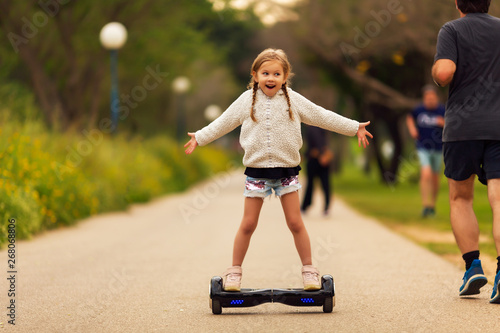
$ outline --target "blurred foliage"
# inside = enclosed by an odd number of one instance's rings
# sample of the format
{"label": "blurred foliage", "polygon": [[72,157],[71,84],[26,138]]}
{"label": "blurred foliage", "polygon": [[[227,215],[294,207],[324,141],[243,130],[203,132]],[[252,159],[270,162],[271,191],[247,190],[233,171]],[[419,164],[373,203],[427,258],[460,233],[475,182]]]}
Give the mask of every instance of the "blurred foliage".
{"label": "blurred foliage", "polygon": [[[119,56],[119,79],[122,105],[126,104],[127,94],[129,99],[136,87],[143,87],[143,80],[149,73],[147,68],[157,69],[167,77],[155,88],[148,91],[146,97],[132,101],[131,114],[119,124],[122,129],[149,134],[166,130],[168,134],[173,131],[176,107],[171,85],[174,78],[180,75],[187,76],[193,82],[188,105],[188,116],[193,122],[193,126],[200,126],[203,109],[209,104],[216,102],[227,105],[242,89],[235,90],[235,82],[244,78],[233,75],[233,70],[248,54],[248,46],[240,41],[248,39],[261,26],[257,18],[249,12],[242,21],[239,13],[230,7],[216,13],[208,0],[177,1],[171,0],[160,1],[142,0],[132,2],[123,0],[95,1],[46,2],[26,1],[18,2],[0,0],[0,33],[4,41],[0,44],[0,79],[18,82],[32,89],[49,125],[58,128],[86,128],[94,126],[109,113],[109,64],[107,51],[99,44],[99,31],[108,21],[122,22],[128,30],[128,39]],[[210,94],[204,90],[207,81],[219,88],[219,92],[210,99]]]}
{"label": "blurred foliage", "polygon": [[[409,139],[404,123],[404,116],[421,101],[421,88],[426,84],[432,83],[431,72],[439,28],[446,22],[458,18],[459,14],[453,2],[424,0],[417,1],[367,0],[339,1],[323,0],[309,0],[303,2],[298,10],[301,14],[299,20],[293,23],[286,23],[288,30],[293,32],[294,40],[301,48],[301,53],[305,55],[309,65],[314,66],[326,76],[344,98],[351,101],[353,118],[373,121],[369,128],[374,136],[372,148],[366,154],[371,158],[375,158],[381,179],[389,184],[396,183],[405,141]],[[382,155],[382,144],[390,140],[395,151],[389,156]],[[498,15],[498,5],[493,5],[490,12],[494,15]],[[444,88],[441,97],[446,97]]]}
{"label": "blurred foliage", "polygon": [[[138,136],[130,138],[125,135],[111,137],[98,132],[90,132],[86,135],[74,132],[59,133],[48,131],[40,120],[29,119],[30,115],[36,113],[36,107],[30,99],[30,95],[22,92],[23,99],[12,101],[13,109],[2,108],[0,134],[0,218],[4,221],[15,217],[17,221],[17,235],[19,239],[25,239],[38,232],[60,226],[73,224],[79,220],[102,212],[125,209],[130,203],[145,202],[160,195],[181,191],[198,181],[233,166],[227,153],[213,147],[207,147],[187,158],[181,146],[164,136],[159,135],[145,139]],[[0,100],[8,99],[8,95],[17,88],[4,83],[0,89]],[[7,223],[0,223],[0,246],[6,241]]]}

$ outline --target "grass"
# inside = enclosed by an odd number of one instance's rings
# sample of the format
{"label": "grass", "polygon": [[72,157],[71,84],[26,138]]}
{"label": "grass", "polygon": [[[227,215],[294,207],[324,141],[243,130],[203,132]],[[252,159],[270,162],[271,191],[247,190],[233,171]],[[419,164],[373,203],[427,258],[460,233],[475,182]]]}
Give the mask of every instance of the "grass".
{"label": "grass", "polygon": [[[432,232],[442,233],[451,231],[449,216],[448,188],[446,178],[442,175],[440,190],[436,207],[437,215],[433,218],[421,218],[421,212],[422,208],[417,177],[407,177],[401,182],[393,186],[389,186],[381,182],[380,177],[374,169],[371,174],[366,174],[352,164],[344,166],[341,173],[334,176],[334,191],[349,204],[361,212],[377,219],[392,229],[399,231],[407,227],[409,231],[415,227]],[[481,252],[493,257],[497,257],[492,235],[492,215],[487,196],[487,187],[477,181],[475,187],[474,209],[478,220],[483,241],[479,244]],[[429,249],[439,254],[460,254],[458,248],[455,243],[419,240],[410,234],[410,237]]]}

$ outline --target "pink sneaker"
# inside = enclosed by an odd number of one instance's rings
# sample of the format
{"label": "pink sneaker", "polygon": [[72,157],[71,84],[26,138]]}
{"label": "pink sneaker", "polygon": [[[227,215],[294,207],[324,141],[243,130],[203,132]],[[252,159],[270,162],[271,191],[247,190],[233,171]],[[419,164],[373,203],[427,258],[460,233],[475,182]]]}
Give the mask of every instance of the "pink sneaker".
{"label": "pink sneaker", "polygon": [[304,288],[304,290],[317,290],[321,289],[321,285],[319,276],[319,272],[314,266],[310,265],[304,265],[302,268],[302,273]]}
{"label": "pink sneaker", "polygon": [[240,291],[241,280],[242,276],[242,270],[241,266],[232,266],[227,269],[223,276],[224,280],[223,289],[226,291]]}

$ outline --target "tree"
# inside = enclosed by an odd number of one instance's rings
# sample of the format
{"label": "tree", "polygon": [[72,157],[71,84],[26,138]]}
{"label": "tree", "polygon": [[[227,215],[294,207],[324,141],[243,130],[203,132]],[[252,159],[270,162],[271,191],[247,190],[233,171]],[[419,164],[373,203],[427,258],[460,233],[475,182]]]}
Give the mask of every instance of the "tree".
{"label": "tree", "polygon": [[[154,125],[158,110],[169,107],[169,94],[164,94],[168,86],[160,85],[153,90],[146,90],[147,98],[141,97],[140,103],[129,96],[133,89],[142,86],[148,74],[169,82],[177,75],[204,76],[219,68],[224,68],[228,50],[220,47],[222,38],[216,30],[232,29],[242,34],[249,33],[250,27],[237,19],[235,13],[229,10],[219,13],[213,11],[211,3],[205,0],[181,1],[167,0],[163,1],[141,0],[131,2],[123,0],[100,1],[94,0],[82,1],[60,0],[34,1],[20,1],[0,0],[0,27],[7,42],[0,44],[0,55],[9,67],[0,73],[9,80],[17,80],[31,86],[48,123],[53,126],[72,127],[95,126],[102,112],[107,112],[109,84],[108,64],[106,52],[99,43],[98,37],[101,28],[110,21],[119,21],[128,28],[129,38],[120,55],[119,70],[123,104],[131,106],[140,104],[141,118],[149,117]],[[239,36],[234,32],[231,42]]]}
{"label": "tree", "polygon": [[[426,83],[431,82],[430,69],[432,65],[437,34],[441,25],[447,21],[458,17],[456,9],[448,3],[436,1],[360,0],[346,1],[308,0],[299,10],[302,15],[294,31],[297,39],[307,53],[312,54],[311,63],[320,66],[327,71],[340,90],[345,94],[354,96],[361,119],[374,119],[374,143],[377,161],[383,181],[391,183],[395,182],[403,146],[403,136],[399,124],[401,117],[419,102],[420,88]],[[394,144],[395,150],[390,160],[386,161],[381,152],[381,142],[388,137]]]}

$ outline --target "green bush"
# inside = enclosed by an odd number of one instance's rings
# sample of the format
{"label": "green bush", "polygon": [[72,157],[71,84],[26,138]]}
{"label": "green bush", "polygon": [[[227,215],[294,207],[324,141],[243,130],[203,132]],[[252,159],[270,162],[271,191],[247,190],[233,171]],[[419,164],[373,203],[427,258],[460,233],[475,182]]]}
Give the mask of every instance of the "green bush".
{"label": "green bush", "polygon": [[[17,238],[24,239],[43,230],[51,229],[64,225],[70,225],[83,218],[103,212],[124,209],[131,203],[145,202],[160,195],[184,190],[192,184],[217,172],[225,170],[230,166],[231,159],[228,153],[212,147],[204,147],[191,156],[185,156],[183,146],[165,136],[161,136],[145,139],[139,137],[129,138],[125,135],[110,136],[95,130],[88,133],[58,133],[47,130],[40,121],[32,118],[13,116],[10,110],[2,109],[0,113],[1,126],[0,131],[0,217],[2,221],[0,225],[0,247],[5,244],[7,231],[7,222],[9,218],[16,218]],[[21,105],[25,108],[35,108],[31,103]],[[27,110],[24,115],[37,113]]]}

